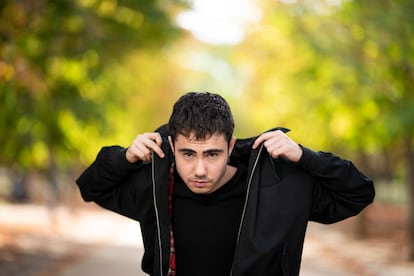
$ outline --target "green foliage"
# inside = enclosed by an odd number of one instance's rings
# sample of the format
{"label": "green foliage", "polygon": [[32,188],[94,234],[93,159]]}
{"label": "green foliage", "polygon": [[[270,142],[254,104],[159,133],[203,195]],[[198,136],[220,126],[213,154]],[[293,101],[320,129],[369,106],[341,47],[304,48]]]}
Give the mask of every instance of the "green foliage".
{"label": "green foliage", "polygon": [[263,1],[263,18],[260,26],[248,37],[240,50],[250,54],[242,56],[243,64],[248,63],[252,68],[253,80],[246,88],[247,102],[255,114],[250,121],[262,127],[276,123],[294,127],[292,134],[298,137],[305,137],[305,143],[315,147],[331,148],[335,150],[371,154],[399,144],[404,137],[411,136],[414,128],[413,58],[414,24],[410,17],[414,5],[412,1],[344,1],[339,6],[329,5],[328,1],[296,1],[292,4],[287,4]]}
{"label": "green foliage", "polygon": [[138,132],[151,130],[166,121],[174,101],[182,90],[211,90],[224,94],[231,102],[237,121],[236,134],[242,136],[252,135],[276,125],[280,125],[292,128],[291,136],[300,142],[315,148],[331,149],[340,153],[378,156],[387,151],[394,160],[400,160],[402,142],[413,137],[414,121],[414,52],[414,31],[411,16],[414,1],[341,1],[341,5],[329,5],[329,1],[294,1],[293,5],[283,1],[262,1],[263,9],[262,21],[251,28],[244,42],[237,46],[210,47],[192,41],[176,28],[172,16],[187,3],[183,1],[154,0],[150,1],[139,0],[9,1],[0,3],[0,143],[4,146],[0,159],[1,165],[47,170],[52,154],[62,168],[89,163],[102,145],[115,143],[128,144]]}
{"label": "green foliage", "polygon": [[[125,71],[115,74],[110,70],[126,60],[129,56],[140,51],[158,51],[179,35],[179,31],[172,22],[167,10],[161,7],[157,1],[129,0],[120,1],[110,0],[65,0],[53,1],[41,0],[13,1],[2,1],[0,8],[0,140],[4,148],[0,157],[0,162],[5,165],[44,170],[49,168],[51,160],[57,158],[62,168],[78,162],[79,158],[85,161],[84,148],[95,145],[113,130],[111,115],[121,108],[125,100],[125,94],[128,88],[119,89],[121,75],[130,73]],[[145,68],[144,62],[140,67]]]}

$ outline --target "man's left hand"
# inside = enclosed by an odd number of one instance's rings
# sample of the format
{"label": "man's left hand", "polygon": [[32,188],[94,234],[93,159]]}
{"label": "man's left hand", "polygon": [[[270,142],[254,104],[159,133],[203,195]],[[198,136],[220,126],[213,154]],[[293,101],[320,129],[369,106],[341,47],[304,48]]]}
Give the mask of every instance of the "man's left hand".
{"label": "man's left hand", "polygon": [[295,142],[291,139],[283,132],[279,130],[267,132],[259,136],[255,141],[253,145],[253,149],[257,148],[263,141],[264,146],[272,157],[273,158],[284,157],[293,162],[298,162],[301,157],[303,152],[301,147]]}

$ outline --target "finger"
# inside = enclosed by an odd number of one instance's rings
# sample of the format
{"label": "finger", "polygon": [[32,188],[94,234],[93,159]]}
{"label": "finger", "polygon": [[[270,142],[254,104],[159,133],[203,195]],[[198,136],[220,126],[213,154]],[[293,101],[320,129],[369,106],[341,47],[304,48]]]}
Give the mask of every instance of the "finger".
{"label": "finger", "polygon": [[263,142],[269,139],[270,136],[271,138],[271,134],[272,133],[269,132],[265,133],[259,136],[254,142],[252,148],[255,149]]}
{"label": "finger", "polygon": [[152,153],[153,150],[159,157],[163,158],[165,155],[160,146],[162,145],[162,139],[159,133],[146,133],[148,134],[144,134],[142,138],[142,144],[148,149],[148,153],[145,151],[150,157]]}
{"label": "finger", "polygon": [[275,130],[277,131],[272,131],[261,134],[255,141],[253,145],[253,149],[257,148],[261,143],[272,139],[277,139],[277,137],[281,136],[279,135],[284,133],[279,130]]}
{"label": "finger", "polygon": [[160,134],[158,133],[154,133],[154,135],[153,139],[158,146],[161,146],[162,144],[162,139]]}
{"label": "finger", "polygon": [[280,156],[282,156],[282,155],[278,149],[273,149],[275,150],[269,151],[268,152],[271,157],[276,159],[277,158]]}
{"label": "finger", "polygon": [[282,152],[281,146],[279,144],[275,143],[270,143],[270,141],[266,141],[264,144],[268,153],[274,158],[276,158],[280,156]]}
{"label": "finger", "polygon": [[134,142],[130,147],[129,146],[126,152],[126,156],[127,160],[131,163],[134,163],[139,160],[144,161],[148,161],[150,154],[149,150],[144,147],[140,144],[135,141]]}
{"label": "finger", "polygon": [[162,150],[157,143],[153,142],[151,146],[151,150],[159,156],[159,157],[164,158],[165,156],[164,152]]}
{"label": "finger", "polygon": [[139,143],[134,143],[132,149],[133,153],[140,159],[143,161],[149,161],[151,158],[151,151],[148,147],[143,144]]}

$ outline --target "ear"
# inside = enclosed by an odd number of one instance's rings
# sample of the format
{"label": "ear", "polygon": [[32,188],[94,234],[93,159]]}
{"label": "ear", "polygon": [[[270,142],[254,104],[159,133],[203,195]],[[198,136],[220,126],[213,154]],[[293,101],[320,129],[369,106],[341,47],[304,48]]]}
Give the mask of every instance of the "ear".
{"label": "ear", "polygon": [[232,137],[229,144],[229,153],[228,155],[230,156],[233,150],[237,139],[234,137]]}
{"label": "ear", "polygon": [[170,136],[168,136],[168,142],[169,140],[170,147],[173,153],[174,153],[174,144],[172,140],[172,137]]}

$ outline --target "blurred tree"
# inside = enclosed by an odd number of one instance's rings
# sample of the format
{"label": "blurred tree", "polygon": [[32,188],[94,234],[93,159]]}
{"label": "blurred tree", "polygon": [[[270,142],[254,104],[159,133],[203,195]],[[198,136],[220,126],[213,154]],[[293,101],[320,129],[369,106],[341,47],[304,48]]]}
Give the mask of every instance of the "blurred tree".
{"label": "blurred tree", "polygon": [[[287,110],[283,116],[300,118],[294,126],[301,125],[298,130],[304,135],[316,132],[318,140],[328,147],[349,155],[351,151],[361,160],[360,165],[365,166],[370,162],[364,162],[368,156],[381,156],[381,159],[392,158],[395,162],[384,162],[392,166],[392,171],[404,164],[408,191],[408,217],[409,258],[414,260],[414,150],[413,146],[414,114],[414,46],[414,23],[411,18],[414,7],[414,1],[321,1],[303,1],[281,1],[289,4],[277,3],[267,4],[264,19],[266,23],[255,36],[262,34],[260,41],[253,40],[256,44],[264,46],[260,51],[252,52],[262,55],[262,59],[255,58],[256,62],[257,78],[254,83],[254,89],[261,87],[262,92],[255,93],[253,98],[262,106],[274,105],[274,110]],[[383,171],[378,168],[370,171],[373,177],[384,177]],[[277,105],[279,99],[289,105]],[[265,86],[256,86],[265,80]],[[275,101],[265,103],[273,97]],[[289,123],[296,119],[288,118]],[[265,99],[260,103],[260,98]]]}
{"label": "blurred tree", "polygon": [[[305,39],[311,45],[316,58],[314,63],[305,70],[301,79],[308,81],[314,79],[327,85],[329,94],[318,106],[325,110],[332,135],[339,137],[339,146],[353,149],[364,161],[367,154],[390,152],[382,157],[397,156],[396,160],[405,160],[391,165],[393,171],[400,165],[405,165],[406,179],[408,191],[408,214],[409,259],[414,260],[414,147],[413,143],[414,115],[414,46],[414,24],[411,19],[414,1],[346,1],[339,8],[339,12],[326,14],[317,18],[299,17],[299,30],[305,34]],[[371,171],[373,176],[384,176],[382,170]]]}
{"label": "blurred tree", "polygon": [[[404,164],[408,190],[409,216],[410,258],[414,258],[414,161],[413,151],[414,107],[414,82],[413,58],[414,24],[410,17],[414,6],[414,1],[324,1],[297,0],[293,1],[261,1],[263,14],[261,23],[252,27],[250,34],[240,48],[232,53],[235,65],[248,69],[244,109],[254,110],[254,114],[245,112],[250,127],[266,128],[276,124],[295,127],[290,135],[301,139],[300,141],[313,147],[331,149],[345,156],[355,158],[361,167],[377,180],[381,178],[397,177],[397,169]],[[391,167],[385,169],[381,163]]]}
{"label": "blurred tree", "polygon": [[[9,0],[0,2],[0,142],[3,146],[0,163],[18,170],[26,171],[30,169],[41,170],[47,174],[52,191],[57,191],[56,171],[85,159],[81,145],[86,148],[101,139],[113,133],[112,116],[124,108],[125,94],[131,87],[119,89],[122,75],[130,72],[124,71],[113,73],[112,68],[119,69],[134,53],[161,51],[167,43],[178,37],[179,31],[171,20],[169,13],[184,1],[110,0],[61,0],[57,1],[37,0]],[[141,75],[146,75],[145,68],[150,59],[145,59],[137,72]]]}
{"label": "blurred tree", "polygon": [[406,175],[408,208],[408,235],[409,241],[408,245],[409,259],[414,261],[414,138],[414,24],[411,12],[414,8],[414,1],[395,1],[370,1],[361,2],[357,1],[346,6],[345,13],[349,22],[353,21],[361,27],[362,31],[353,31],[360,34],[364,56],[359,62],[366,77],[365,90],[371,94],[380,111],[377,115],[370,128],[371,132],[380,142],[380,146],[389,150],[394,154],[401,154]]}

